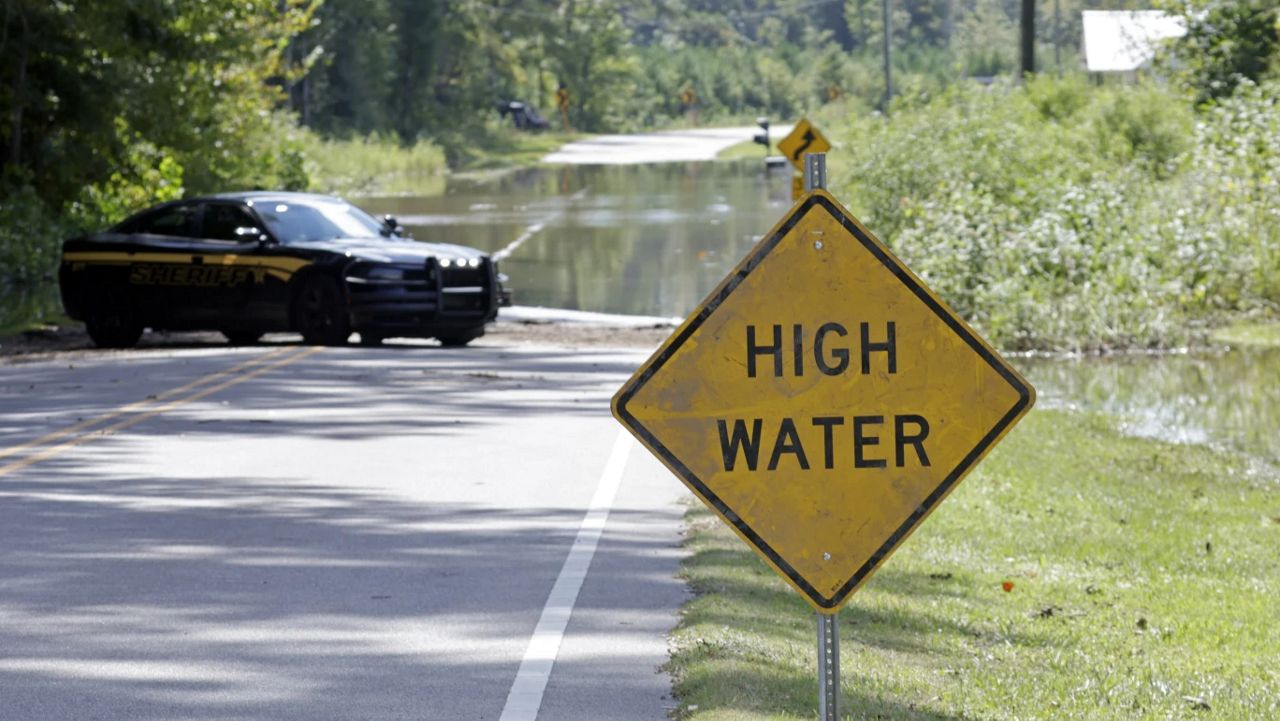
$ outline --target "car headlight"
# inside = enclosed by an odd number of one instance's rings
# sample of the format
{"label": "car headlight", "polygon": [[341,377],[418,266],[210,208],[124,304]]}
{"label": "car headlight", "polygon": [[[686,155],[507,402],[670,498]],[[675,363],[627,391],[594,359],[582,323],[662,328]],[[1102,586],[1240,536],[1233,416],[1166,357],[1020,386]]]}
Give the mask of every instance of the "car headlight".
{"label": "car headlight", "polygon": [[439,263],[440,267],[445,268],[455,267],[462,268],[476,268],[480,266],[481,262],[480,258],[440,258]]}

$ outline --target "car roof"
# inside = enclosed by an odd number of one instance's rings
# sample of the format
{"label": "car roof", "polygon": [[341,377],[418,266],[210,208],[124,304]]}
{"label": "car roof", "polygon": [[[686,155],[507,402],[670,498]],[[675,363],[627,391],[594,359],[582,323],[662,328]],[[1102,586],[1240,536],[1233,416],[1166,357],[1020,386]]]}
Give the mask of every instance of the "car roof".
{"label": "car roof", "polygon": [[199,198],[189,199],[194,201],[207,200],[234,200],[239,201],[262,200],[280,200],[297,202],[314,201],[333,203],[346,203],[342,199],[332,196],[320,194],[290,191],[242,191],[234,192],[220,193]]}

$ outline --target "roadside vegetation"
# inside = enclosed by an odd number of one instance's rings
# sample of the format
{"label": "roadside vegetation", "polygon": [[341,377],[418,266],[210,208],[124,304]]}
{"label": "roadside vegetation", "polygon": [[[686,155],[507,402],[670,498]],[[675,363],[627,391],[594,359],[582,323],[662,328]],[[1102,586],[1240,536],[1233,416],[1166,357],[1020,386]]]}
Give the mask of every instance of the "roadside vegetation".
{"label": "roadside vegetation", "polygon": [[[1280,716],[1280,673],[1274,662],[1280,638],[1274,619],[1280,615],[1280,513],[1273,476],[1237,454],[1123,436],[1108,418],[1068,411],[1037,410],[973,473],[839,613],[845,717],[922,721],[953,719],[1226,719],[1243,721]],[[680,718],[707,721],[814,718],[817,707],[814,614],[807,604],[718,520],[699,508],[688,515],[692,528],[684,574],[698,596],[687,605],[670,644]]]}
{"label": "roadside vegetation", "polygon": [[1233,347],[1254,348],[1280,348],[1280,323],[1241,323],[1218,329],[1213,334],[1213,341],[1223,344]]}
{"label": "roadside vegetation", "polygon": [[347,195],[412,192],[429,194],[429,190],[443,185],[443,178],[447,169],[444,154],[439,147],[426,140],[421,140],[410,146],[404,146],[396,139],[375,134],[347,139],[327,139],[312,133],[306,133],[301,147],[306,157],[305,169],[309,178],[308,187],[314,191]]}
{"label": "roadside vegetation", "polygon": [[1273,315],[1280,306],[1280,84],[1243,82],[1233,93],[1197,110],[1177,88],[1150,84],[1093,88],[1081,78],[1039,78],[1024,86],[955,86],[939,94],[899,99],[890,118],[852,115],[832,130],[841,147],[831,154],[835,191],[956,309],[1002,347],[1014,349],[1083,350],[1175,347],[1203,339],[1208,327],[1242,315]]}

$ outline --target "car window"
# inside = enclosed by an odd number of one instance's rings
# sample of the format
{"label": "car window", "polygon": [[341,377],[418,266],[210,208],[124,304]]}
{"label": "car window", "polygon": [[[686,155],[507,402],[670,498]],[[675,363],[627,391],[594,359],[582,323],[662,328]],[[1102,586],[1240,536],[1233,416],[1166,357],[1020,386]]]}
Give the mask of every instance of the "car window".
{"label": "car window", "polygon": [[259,223],[243,208],[237,205],[220,203],[207,205],[204,214],[204,226],[203,237],[212,240],[235,242],[244,242],[255,240],[258,234],[253,231],[259,227]]}
{"label": "car window", "polygon": [[383,224],[358,208],[339,201],[328,202],[313,200],[304,203],[268,200],[255,202],[254,208],[278,240],[283,244],[340,239],[370,239],[387,237],[388,231]]}
{"label": "car window", "polygon": [[196,236],[197,205],[180,205],[161,210],[150,216],[141,219],[133,230],[139,233],[187,238],[192,238]]}

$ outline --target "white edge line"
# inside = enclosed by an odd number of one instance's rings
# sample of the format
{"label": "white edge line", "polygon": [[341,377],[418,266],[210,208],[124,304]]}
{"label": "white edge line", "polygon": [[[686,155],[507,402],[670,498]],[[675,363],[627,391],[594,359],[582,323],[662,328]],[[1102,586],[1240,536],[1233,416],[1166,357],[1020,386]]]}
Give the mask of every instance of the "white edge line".
{"label": "white edge line", "polygon": [[[510,256],[531,238],[542,231],[548,223],[558,221],[565,213],[565,209],[561,209],[548,217],[530,224],[518,237],[503,248],[493,253],[491,257],[496,261],[501,261]],[[589,189],[585,187],[569,196],[569,204],[576,203],[586,196]]]}
{"label": "white edge line", "polygon": [[619,432],[595,492],[580,526],[578,533],[547,600],[513,682],[499,721],[536,721],[546,687],[568,623],[606,523],[622,478],[623,472],[633,441],[625,430]]}

